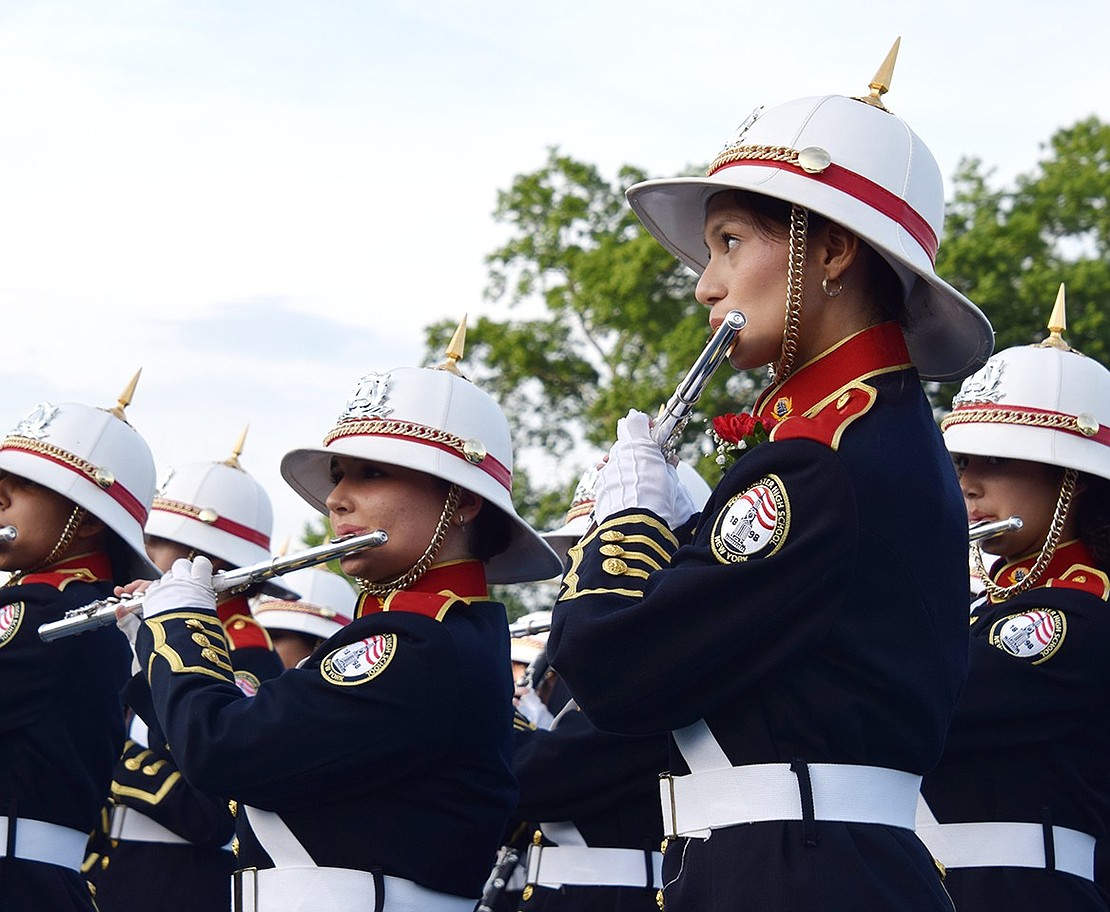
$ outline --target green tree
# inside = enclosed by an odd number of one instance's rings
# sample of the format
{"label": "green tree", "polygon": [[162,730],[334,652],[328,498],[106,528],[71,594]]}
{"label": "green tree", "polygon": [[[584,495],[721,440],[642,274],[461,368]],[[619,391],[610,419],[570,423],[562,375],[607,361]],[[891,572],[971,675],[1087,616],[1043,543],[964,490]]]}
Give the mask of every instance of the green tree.
{"label": "green tree", "polygon": [[[640,169],[625,165],[611,182],[595,166],[574,160],[552,148],[542,169],[518,176],[499,195],[494,217],[510,229],[507,241],[487,257],[490,278],[487,295],[510,315],[504,319],[483,316],[469,327],[464,371],[506,407],[519,451],[541,452],[560,466],[558,497],[551,498],[550,486],[538,492],[522,492],[524,503],[539,510],[528,517],[542,528],[565,510],[576,479],[585,463],[596,459],[611,443],[617,419],[634,407],[653,414],[666,402],[708,340],[707,312],[694,299],[695,277],[644,230],[625,202],[623,189],[647,176]],[[726,392],[726,370],[713,379],[685,432],[681,454],[691,460],[707,451],[704,416],[737,409],[737,382]],[[429,363],[438,359],[454,327],[445,322],[427,328]],[[708,458],[696,466],[712,480],[717,470]]]}
{"label": "green tree", "polygon": [[1069,327],[1066,337],[1073,346],[1105,363],[1110,363],[1110,329],[1105,315],[1110,297],[1110,127],[1093,116],[1056,132],[1045,146],[1045,154],[1034,169],[1017,177],[1011,187],[991,188],[992,173],[977,159],[965,159],[957,169],[936,271],[976,302],[991,320],[996,331],[998,349],[1042,340],[1059,283],[1067,285]]}

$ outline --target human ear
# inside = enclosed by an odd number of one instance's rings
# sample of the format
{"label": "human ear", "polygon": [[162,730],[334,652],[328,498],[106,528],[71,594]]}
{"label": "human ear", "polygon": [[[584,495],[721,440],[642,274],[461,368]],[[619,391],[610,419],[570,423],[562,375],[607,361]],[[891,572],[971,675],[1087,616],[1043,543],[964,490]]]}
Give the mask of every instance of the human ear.
{"label": "human ear", "polygon": [[819,264],[823,270],[824,278],[831,280],[840,278],[856,260],[859,254],[860,242],[857,235],[836,223],[828,222],[824,228],[818,246]]}
{"label": "human ear", "polygon": [[481,510],[485,500],[480,496],[466,489],[460,488],[460,493],[459,500],[455,515],[460,518],[465,517],[465,523],[471,523]]}

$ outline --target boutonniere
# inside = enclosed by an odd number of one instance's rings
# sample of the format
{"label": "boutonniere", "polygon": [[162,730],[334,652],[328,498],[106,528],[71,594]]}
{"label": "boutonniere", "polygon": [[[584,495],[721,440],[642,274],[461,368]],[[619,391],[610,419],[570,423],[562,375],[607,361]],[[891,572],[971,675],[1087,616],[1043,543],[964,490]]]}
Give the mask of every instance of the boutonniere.
{"label": "boutonniere", "polygon": [[714,417],[706,433],[714,440],[716,452],[715,461],[718,465],[724,466],[735,460],[745,451],[769,439],[769,433],[775,423],[773,419],[761,418],[746,412],[738,413],[730,413]]}

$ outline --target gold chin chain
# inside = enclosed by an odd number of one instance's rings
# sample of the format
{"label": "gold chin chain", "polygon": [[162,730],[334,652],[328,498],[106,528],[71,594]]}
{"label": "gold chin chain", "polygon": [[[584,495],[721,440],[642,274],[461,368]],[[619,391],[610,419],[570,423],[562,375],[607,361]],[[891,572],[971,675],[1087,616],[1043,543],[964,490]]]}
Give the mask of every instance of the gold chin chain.
{"label": "gold chin chain", "polygon": [[1077,470],[1068,468],[1065,472],[1059,496],[1046,540],[1036,561],[1025,578],[1014,584],[1006,587],[1000,586],[992,580],[985,568],[982,555],[982,546],[977,544],[972,553],[975,571],[983,581],[987,591],[993,601],[999,602],[1033,588],[1043,575],[1057,549],[1070,508],[1078,475]]}
{"label": "gold chin chain", "polygon": [[772,381],[778,383],[786,379],[792,372],[797,352],[804,285],[808,227],[808,209],[792,203],[790,219],[786,311],[781,355],[779,360],[769,367]]}
{"label": "gold chin chain", "polygon": [[70,546],[85,515],[84,509],[75,505],[57,541],[47,556],[41,561],[27,570],[18,571],[6,582],[6,586],[17,585],[19,580],[42,569],[50,566],[61,557]]}
{"label": "gold chin chain", "polygon": [[362,593],[378,596],[386,595],[392,591],[406,589],[426,573],[442,544],[459,503],[461,491],[458,485],[452,484],[448,492],[444,507],[431,540],[424,553],[408,571],[390,580],[379,581],[356,578],[357,589]]}

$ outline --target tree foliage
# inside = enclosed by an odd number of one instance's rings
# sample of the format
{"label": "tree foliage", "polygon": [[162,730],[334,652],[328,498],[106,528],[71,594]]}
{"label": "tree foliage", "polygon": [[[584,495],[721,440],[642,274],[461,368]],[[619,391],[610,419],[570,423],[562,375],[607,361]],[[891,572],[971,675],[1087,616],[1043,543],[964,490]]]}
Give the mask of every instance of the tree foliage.
{"label": "tree foliage", "polygon": [[1069,328],[1066,337],[1073,346],[1104,363],[1110,362],[1110,331],[1105,314],[1110,292],[1110,126],[1093,117],[1057,131],[1047,143],[1045,156],[1030,173],[1019,175],[1011,188],[991,188],[991,173],[979,159],[964,159],[958,168],[936,271],[978,304],[995,326],[998,349],[1041,340],[1060,282],[1067,286]]}
{"label": "tree foliage", "polygon": [[[559,526],[582,464],[598,457],[611,442],[616,420],[632,406],[652,414],[670,395],[703,346],[708,333],[705,311],[694,301],[694,277],[643,229],[624,201],[623,189],[647,175],[627,165],[610,182],[595,166],[574,160],[553,147],[540,170],[516,176],[498,198],[494,217],[508,229],[507,241],[488,256],[488,297],[498,305],[499,317],[482,317],[470,326],[465,371],[502,404],[513,427],[517,460],[513,495],[519,512],[540,529]],[[1053,135],[1037,168],[1016,178],[1011,187],[992,187],[992,172],[978,159],[964,159],[956,172],[937,271],[982,308],[996,328],[998,349],[1040,340],[1060,281],[1068,284],[1069,342],[1105,363],[1110,361],[1110,334],[1103,309],[1110,296],[1110,127],[1091,117]],[[711,460],[695,458],[709,449],[702,432],[705,416],[748,408],[762,379],[725,370],[715,376],[686,432],[682,452],[712,483],[718,474]],[[455,327],[444,322],[427,328],[429,362],[437,360]],[[945,410],[956,386],[931,387],[937,406]],[[521,471],[521,463],[541,466],[539,471]],[[530,602],[528,593],[501,596]]]}
{"label": "tree foliage", "polygon": [[[570,455],[575,465],[598,457],[611,443],[617,419],[634,407],[653,415],[672,393],[706,343],[709,333],[706,312],[694,299],[695,277],[644,230],[625,202],[624,189],[647,176],[636,167],[622,166],[614,181],[607,180],[595,166],[574,160],[551,148],[545,165],[535,172],[516,176],[508,189],[499,193],[494,217],[508,228],[508,240],[487,257],[490,278],[487,295],[505,309],[506,318],[481,317],[468,330],[466,372],[505,406],[519,449],[541,450],[555,459]],[[737,405],[726,389],[723,371],[705,392],[701,406],[685,431],[685,457],[704,452],[703,417]],[[453,328],[442,322],[427,329],[429,351],[441,351]],[[559,511],[565,510],[574,481],[562,473]],[[712,462],[698,468],[713,474]],[[588,454],[581,455],[583,441],[591,447]]]}

